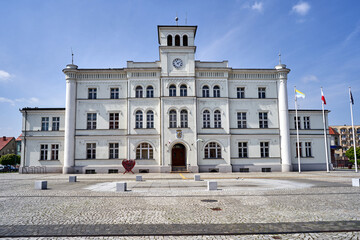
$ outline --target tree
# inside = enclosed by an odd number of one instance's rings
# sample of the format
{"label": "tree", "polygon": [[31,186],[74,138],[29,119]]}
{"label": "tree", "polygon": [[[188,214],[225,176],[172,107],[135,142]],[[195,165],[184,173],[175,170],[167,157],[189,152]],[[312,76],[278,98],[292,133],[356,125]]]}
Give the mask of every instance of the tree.
{"label": "tree", "polygon": [[19,156],[15,154],[7,154],[0,157],[0,164],[5,165],[13,165],[20,164],[20,156]]}
{"label": "tree", "polygon": [[[354,147],[350,147],[346,152],[345,154],[347,158],[348,156],[349,162],[351,162],[353,165],[355,162]],[[360,165],[360,147],[358,147],[356,148],[357,164]]]}

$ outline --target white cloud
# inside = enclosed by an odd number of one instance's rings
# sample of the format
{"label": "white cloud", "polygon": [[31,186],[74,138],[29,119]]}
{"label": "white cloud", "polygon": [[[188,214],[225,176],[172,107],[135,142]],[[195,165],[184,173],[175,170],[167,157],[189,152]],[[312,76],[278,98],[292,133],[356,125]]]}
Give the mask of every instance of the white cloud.
{"label": "white cloud", "polygon": [[0,103],[10,103],[11,105],[15,105],[14,101],[10,99],[2,97],[0,97]]}
{"label": "white cloud", "polygon": [[1,70],[0,71],[0,82],[5,82],[9,80],[10,80],[11,76],[12,77],[8,72]]}
{"label": "white cloud", "polygon": [[28,99],[23,98],[17,99],[15,99],[16,102],[23,103],[27,103],[31,104],[38,103],[39,101],[39,99],[34,97],[32,97]]}
{"label": "white cloud", "polygon": [[251,7],[251,9],[261,12],[263,11],[263,3],[261,2],[255,2]]}
{"label": "white cloud", "polygon": [[315,82],[319,82],[319,79],[314,75],[306,75],[308,76],[304,76],[301,80],[302,80],[302,82],[306,83]]}
{"label": "white cloud", "polygon": [[307,14],[309,11],[311,7],[307,2],[299,2],[299,3],[295,5],[292,7],[292,11],[302,16],[308,15]]}
{"label": "white cloud", "polygon": [[348,35],[343,43],[344,44],[346,44],[354,38],[360,33],[360,24],[358,24],[352,32]]}

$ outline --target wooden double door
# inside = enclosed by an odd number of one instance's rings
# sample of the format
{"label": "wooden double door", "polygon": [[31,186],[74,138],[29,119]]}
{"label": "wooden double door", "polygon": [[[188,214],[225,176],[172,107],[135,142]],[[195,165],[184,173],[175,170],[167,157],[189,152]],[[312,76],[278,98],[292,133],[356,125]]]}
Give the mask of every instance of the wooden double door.
{"label": "wooden double door", "polygon": [[182,144],[175,144],[172,149],[172,171],[185,171],[187,170],[186,165],[186,149],[184,145]]}

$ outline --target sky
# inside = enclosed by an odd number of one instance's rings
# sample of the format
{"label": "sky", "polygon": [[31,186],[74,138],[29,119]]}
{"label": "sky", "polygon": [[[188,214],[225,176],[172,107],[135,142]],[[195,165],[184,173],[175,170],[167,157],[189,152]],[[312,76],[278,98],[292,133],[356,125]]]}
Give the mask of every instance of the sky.
{"label": "sky", "polygon": [[71,48],[74,53],[74,63],[81,68],[119,68],[126,67],[126,61],[159,61],[157,25],[174,25],[176,15],[181,25],[197,25],[198,29],[195,41],[197,48],[195,59],[203,61],[229,61],[229,66],[235,68],[272,68],[279,63],[278,54],[281,53],[281,60],[291,71],[288,76],[288,88],[289,108],[294,110],[294,86],[306,95],[306,99],[298,99],[299,109],[321,109],[321,96],[320,87],[322,87],[327,102],[326,109],[330,110],[329,125],[351,125],[349,97],[348,92],[351,86],[354,102],[354,123],[360,126],[360,1],[356,0],[343,1],[329,0],[304,1],[292,0],[260,0],[256,1],[238,0],[184,0],[180,1],[140,0],[76,0],[72,1],[24,0],[0,0],[0,136],[18,136],[21,132],[22,117],[19,109],[26,107],[65,107],[65,77],[62,71],[71,61]]}

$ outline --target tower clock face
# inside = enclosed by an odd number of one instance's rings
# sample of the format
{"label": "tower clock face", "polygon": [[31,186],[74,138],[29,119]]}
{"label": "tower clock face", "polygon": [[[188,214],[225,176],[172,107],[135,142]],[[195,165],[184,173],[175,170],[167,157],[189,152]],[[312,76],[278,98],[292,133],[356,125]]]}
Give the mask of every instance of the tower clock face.
{"label": "tower clock face", "polygon": [[183,61],[179,58],[177,58],[173,60],[173,66],[176,68],[181,68],[183,65]]}

